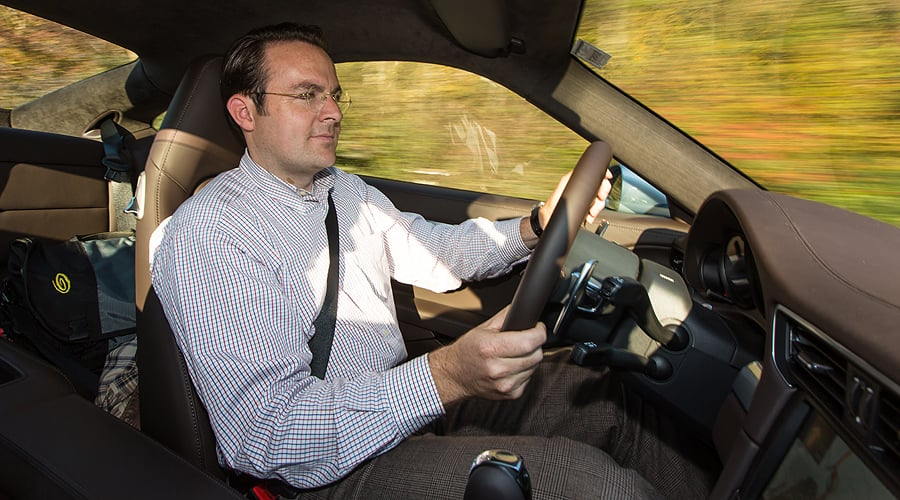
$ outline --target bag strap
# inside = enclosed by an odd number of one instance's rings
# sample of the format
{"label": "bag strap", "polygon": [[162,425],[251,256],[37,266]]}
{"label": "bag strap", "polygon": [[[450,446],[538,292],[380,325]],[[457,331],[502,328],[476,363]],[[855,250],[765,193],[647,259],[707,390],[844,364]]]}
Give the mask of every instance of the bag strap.
{"label": "bag strap", "polygon": [[315,331],[309,342],[309,346],[312,353],[311,374],[323,380],[330,355],[333,339],[336,318],[337,302],[337,290],[339,270],[339,243],[336,210],[332,198],[331,191],[328,192],[328,211],[325,221],[329,247],[329,264],[326,293],[322,308],[314,323]]}

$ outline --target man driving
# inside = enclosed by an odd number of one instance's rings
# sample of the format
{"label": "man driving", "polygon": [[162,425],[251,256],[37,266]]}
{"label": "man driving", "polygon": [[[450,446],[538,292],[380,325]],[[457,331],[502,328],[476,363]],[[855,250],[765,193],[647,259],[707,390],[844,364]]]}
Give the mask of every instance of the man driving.
{"label": "man driving", "polygon": [[[227,111],[247,143],[239,166],[220,175],[180,207],[164,227],[152,267],[152,280],[216,435],[218,458],[223,467],[262,478],[278,478],[300,489],[303,497],[461,498],[471,460],[483,449],[507,448],[526,457],[536,496],[696,496],[707,490],[710,481],[693,462],[678,454],[670,424],[623,388],[611,374],[568,365],[566,355],[544,356],[545,329],[541,323],[523,331],[500,331],[507,309],[438,350],[408,360],[394,307],[391,279],[440,292],[458,288],[462,283],[502,275],[529,256],[567,181],[565,176],[547,202],[530,217],[493,222],[475,218],[456,225],[433,223],[415,214],[399,211],[380,191],[334,166],[342,119],[349,103],[319,29],[287,23],[255,30],[236,41],[226,56],[221,85]],[[587,216],[590,221],[601,211],[610,183],[604,182]]]}

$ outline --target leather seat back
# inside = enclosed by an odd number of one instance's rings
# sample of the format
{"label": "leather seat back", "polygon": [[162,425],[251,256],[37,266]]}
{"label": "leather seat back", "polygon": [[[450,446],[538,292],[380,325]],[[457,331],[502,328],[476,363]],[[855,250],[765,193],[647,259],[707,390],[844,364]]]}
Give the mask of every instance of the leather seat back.
{"label": "leather seat back", "polygon": [[137,224],[136,275],[137,301],[140,308],[150,288],[149,259],[149,246],[150,236],[163,220],[174,212],[205,181],[226,170],[236,167],[244,149],[244,142],[238,131],[232,126],[219,91],[219,81],[223,61],[221,57],[208,56],[197,60],[188,69],[174,95],[160,129],[154,138],[145,167],[145,190],[142,207],[143,213]]}
{"label": "leather seat back", "polygon": [[193,388],[184,358],[175,342],[175,338],[156,295],[151,287],[138,324],[138,353],[141,423],[142,431],[194,465],[223,480],[227,473],[218,465],[215,440],[206,410]]}
{"label": "leather seat back", "polygon": [[227,475],[217,464],[215,441],[206,411],[195,392],[184,360],[158,299],[152,289],[150,277],[150,237],[154,230],[206,181],[219,173],[237,166],[244,149],[243,141],[238,132],[232,127],[219,91],[219,81],[222,65],[222,57],[205,57],[195,62],[187,71],[172,100],[160,130],[154,139],[145,168],[145,187],[142,216],[137,223],[136,268],[136,297],[138,316],[138,360],[140,395],[141,427],[144,432],[198,467],[222,479]]}

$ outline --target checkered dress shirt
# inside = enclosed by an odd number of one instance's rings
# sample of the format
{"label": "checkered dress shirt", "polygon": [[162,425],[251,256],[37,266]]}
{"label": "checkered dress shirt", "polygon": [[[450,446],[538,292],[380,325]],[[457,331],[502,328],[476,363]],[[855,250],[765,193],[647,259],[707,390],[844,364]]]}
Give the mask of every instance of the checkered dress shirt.
{"label": "checkered dress shirt", "polygon": [[[197,392],[208,410],[217,441],[219,460],[224,466],[260,477],[278,477],[301,488],[322,486],[343,477],[364,460],[387,451],[444,412],[425,355],[405,362],[407,355],[397,321],[390,279],[442,292],[457,288],[462,282],[503,274],[529,253],[520,236],[518,219],[496,222],[476,218],[455,226],[429,222],[417,215],[398,211],[383,194],[357,177],[332,167],[316,175],[311,193],[289,185],[257,165],[245,154],[238,168],[220,175],[183,205],[155,236],[160,242],[152,263],[152,281],[187,362]],[[324,300],[329,259],[325,220],[328,190],[332,190],[338,218],[341,255],[337,315],[333,345],[324,381],[310,375],[308,341],[314,332],[313,323]]]}

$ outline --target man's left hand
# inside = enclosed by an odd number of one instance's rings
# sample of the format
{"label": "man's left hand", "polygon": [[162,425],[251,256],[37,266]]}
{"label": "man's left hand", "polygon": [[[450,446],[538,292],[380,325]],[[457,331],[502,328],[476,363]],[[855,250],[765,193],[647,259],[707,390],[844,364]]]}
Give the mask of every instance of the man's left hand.
{"label": "man's left hand", "polygon": [[[554,191],[539,211],[538,217],[541,227],[545,228],[573,172],[569,170],[560,180]],[[612,178],[612,172],[607,169],[605,178],[601,184],[596,196],[591,205],[585,218],[585,223],[592,223],[605,207],[605,201],[612,188],[611,180]]]}

